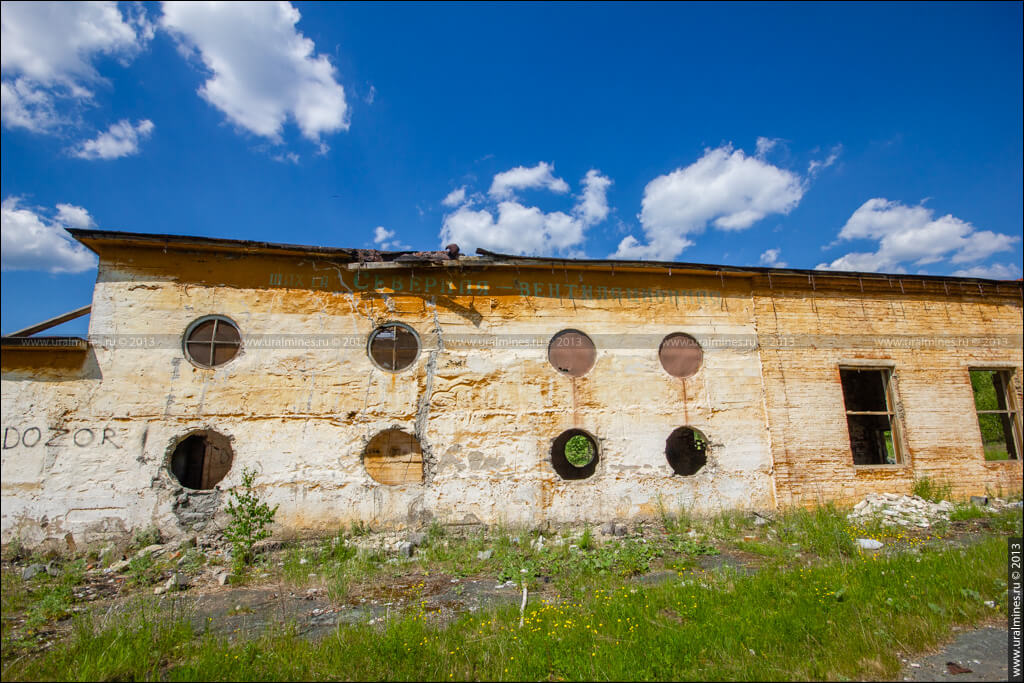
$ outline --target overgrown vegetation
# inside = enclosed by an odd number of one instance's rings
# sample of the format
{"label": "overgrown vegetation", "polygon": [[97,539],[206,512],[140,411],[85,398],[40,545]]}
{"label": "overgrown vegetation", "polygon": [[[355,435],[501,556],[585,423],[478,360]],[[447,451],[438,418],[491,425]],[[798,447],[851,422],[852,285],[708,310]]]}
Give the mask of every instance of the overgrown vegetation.
{"label": "overgrown vegetation", "polygon": [[582,468],[589,464],[593,460],[594,454],[594,448],[588,438],[580,434],[576,434],[567,440],[564,450],[567,461],[575,467]]}
{"label": "overgrown vegetation", "polygon": [[985,601],[1002,604],[1005,593],[1005,539],[991,538],[966,548],[948,547],[916,555],[904,553],[850,562],[833,560],[819,565],[745,576],[730,572],[685,575],[680,580],[654,587],[630,584],[592,589],[573,601],[530,604],[519,629],[519,607],[513,606],[478,615],[467,615],[441,628],[414,613],[380,626],[343,626],[333,635],[315,643],[302,638],[296,629],[286,625],[249,640],[229,640],[193,631],[187,620],[148,607],[110,618],[81,617],[71,637],[43,655],[10,666],[4,658],[4,679],[137,680],[159,678],[171,680],[305,679],[482,680],[680,680],[857,679],[894,676],[899,671],[902,642],[925,648],[935,644],[955,624],[968,624],[997,614]]}
{"label": "overgrown vegetation", "polygon": [[[960,504],[950,527],[988,536],[963,547],[903,529],[848,523],[845,509],[830,506],[782,511],[766,516],[731,510],[708,518],[662,506],[660,525],[559,530],[493,528],[464,532],[432,522],[409,559],[375,543],[373,532],[362,523],[327,537],[295,542],[261,559],[259,574],[250,573],[249,582],[284,580],[296,594],[309,586],[341,609],[357,609],[371,594],[389,602],[388,619],[340,629],[323,640],[309,641],[300,622],[225,638],[222,632],[204,628],[174,600],[159,603],[149,588],[170,573],[211,561],[197,548],[135,555],[124,574],[118,606],[84,603],[81,590],[87,574],[85,558],[54,562],[54,577],[44,571],[27,581],[6,568],[3,574],[3,679],[236,679],[240,678],[537,679],[635,679],[886,678],[897,674],[900,642],[922,649],[946,635],[953,624],[970,624],[998,616],[1005,602],[1005,541],[999,534],[1022,534],[1020,509],[1000,511]],[[428,606],[427,582],[455,591],[464,576],[490,583],[512,581],[514,604],[442,618]],[[859,537],[878,538],[886,547],[878,553],[862,551],[853,541]],[[518,588],[527,585],[530,598],[520,630]]]}
{"label": "overgrown vegetation", "polygon": [[243,468],[241,486],[232,488],[229,493],[231,497],[226,506],[230,521],[224,532],[224,536],[232,545],[233,551],[232,556],[237,570],[251,563],[253,558],[252,550],[256,543],[270,536],[269,526],[273,522],[278,506],[271,507],[261,500],[254,486],[255,478],[257,473],[255,469]]}
{"label": "overgrown vegetation", "polygon": [[915,478],[912,490],[912,494],[929,501],[938,502],[945,500],[952,501],[952,483],[946,480],[934,479],[926,475],[921,475]]}

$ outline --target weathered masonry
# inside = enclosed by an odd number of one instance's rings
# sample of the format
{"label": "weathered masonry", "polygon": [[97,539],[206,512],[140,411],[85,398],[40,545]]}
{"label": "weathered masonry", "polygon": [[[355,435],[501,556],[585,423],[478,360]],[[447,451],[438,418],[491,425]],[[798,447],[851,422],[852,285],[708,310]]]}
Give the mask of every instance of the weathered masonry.
{"label": "weathered masonry", "polygon": [[2,339],[2,539],[96,538],[155,523],[169,533],[206,529],[244,468],[255,468],[265,498],[278,505],[282,530],[319,529],[359,520],[379,525],[419,524],[423,521],[505,523],[591,521],[657,515],[659,506],[707,511],[855,500],[872,491],[908,491],[919,475],[949,480],[960,494],[1021,489],[1022,282],[639,262],[582,261],[449,252],[392,253],[88,230],[72,234],[100,256],[87,339],[19,335]]}

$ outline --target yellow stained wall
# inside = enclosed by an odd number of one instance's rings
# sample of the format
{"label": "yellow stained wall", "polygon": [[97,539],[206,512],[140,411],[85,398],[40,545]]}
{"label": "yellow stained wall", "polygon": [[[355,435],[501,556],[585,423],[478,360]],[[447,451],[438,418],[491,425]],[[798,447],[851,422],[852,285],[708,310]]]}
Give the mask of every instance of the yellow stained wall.
{"label": "yellow stained wall", "polygon": [[[795,289],[793,279],[777,278],[770,286],[766,278],[756,283],[753,296],[759,333],[764,336],[780,335],[781,344],[762,348],[761,354],[779,505],[812,504],[822,501],[856,502],[869,492],[911,492],[915,477],[925,476],[952,484],[956,496],[1021,490],[1021,461],[985,462],[969,373],[970,368],[1013,369],[1017,410],[1021,402],[1021,289],[1008,285],[997,295],[990,286],[984,296],[975,288],[897,280],[860,291],[856,282],[842,289],[811,288],[805,280]],[[853,465],[839,369],[840,365],[887,367],[892,371],[905,455],[901,465]]]}
{"label": "yellow stained wall", "polygon": [[[102,253],[90,324],[91,350],[78,368],[49,368],[36,355],[4,356],[3,427],[21,434],[36,427],[46,439],[3,447],[3,538],[95,537],[155,523],[170,533],[203,529],[223,501],[221,493],[188,493],[168,473],[168,457],[177,441],[196,430],[213,429],[229,437],[236,459],[220,489],[238,484],[243,466],[259,470],[258,483],[278,512],[281,530],[320,529],[356,520],[395,526],[420,524],[429,519],[516,523],[598,521],[656,515],[660,508],[708,511],[854,499],[871,490],[909,490],[915,474],[949,475],[961,493],[1020,487],[1020,463],[984,463],[966,368],[977,362],[1013,367],[1020,392],[1020,287],[993,298],[958,292],[847,291],[740,276],[613,270],[606,267],[496,266],[470,260],[413,268],[371,264],[354,271],[345,263],[317,256],[107,246]],[[904,466],[853,468],[838,372],[839,363],[858,358],[885,360],[895,367],[909,458]],[[360,459],[372,436],[391,427],[414,433],[423,445],[424,482],[386,486],[369,477]],[[182,354],[181,337],[190,322],[213,313],[235,320],[247,342],[238,357],[216,369],[197,368]],[[1018,336],[1008,348],[956,348],[951,352],[865,347],[863,340],[820,343],[819,337],[848,332],[917,335],[939,331]],[[411,369],[384,373],[367,358],[366,339],[377,325],[390,321],[406,322],[419,334],[423,347]],[[599,441],[600,465],[589,480],[563,481],[550,466],[551,441],[570,427],[585,429]],[[546,342],[566,327],[581,330],[595,339],[598,360],[586,376],[572,380],[547,363]],[[697,427],[710,440],[709,464],[693,476],[674,475],[665,458],[665,440],[679,426]],[[657,357],[658,343],[673,331],[705,339],[704,366],[686,381],[667,375]]]}

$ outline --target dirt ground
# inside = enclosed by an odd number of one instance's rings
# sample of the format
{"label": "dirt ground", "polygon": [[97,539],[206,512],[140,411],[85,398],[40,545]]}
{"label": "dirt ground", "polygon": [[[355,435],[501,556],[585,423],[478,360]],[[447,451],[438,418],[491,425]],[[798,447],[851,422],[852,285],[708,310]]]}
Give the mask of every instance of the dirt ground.
{"label": "dirt ground", "polygon": [[[1008,652],[1007,629],[1005,624],[993,624],[981,628],[962,631],[936,653],[925,656],[907,659],[899,679],[903,681],[1008,681],[1007,656]],[[963,669],[970,670],[959,673],[952,673]],[[950,667],[950,662],[956,666]]]}

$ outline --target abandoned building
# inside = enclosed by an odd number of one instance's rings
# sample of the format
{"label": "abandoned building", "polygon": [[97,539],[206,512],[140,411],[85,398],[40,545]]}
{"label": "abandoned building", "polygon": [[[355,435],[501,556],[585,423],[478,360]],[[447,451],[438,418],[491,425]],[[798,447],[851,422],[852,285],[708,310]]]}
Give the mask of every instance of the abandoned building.
{"label": "abandoned building", "polygon": [[73,236],[100,256],[91,306],[88,338],[40,336],[44,323],[2,339],[2,535],[8,540],[95,539],[155,524],[171,535],[204,530],[249,467],[265,500],[277,505],[280,532],[324,529],[359,520],[372,524],[593,522],[655,516],[662,510],[766,509],[831,501],[854,502],[870,492],[909,492],[917,476],[950,481],[957,495],[1021,490],[1022,282],[964,278],[729,267],[698,264],[516,257],[485,252],[386,252],[76,229]]}

